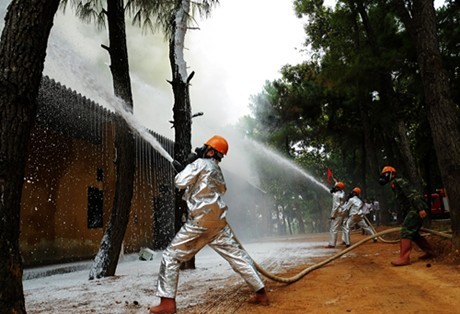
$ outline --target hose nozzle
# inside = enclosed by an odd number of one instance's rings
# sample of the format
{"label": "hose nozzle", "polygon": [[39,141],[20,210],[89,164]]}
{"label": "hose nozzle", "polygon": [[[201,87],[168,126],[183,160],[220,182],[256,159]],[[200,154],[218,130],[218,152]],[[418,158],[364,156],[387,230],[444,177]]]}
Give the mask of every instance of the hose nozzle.
{"label": "hose nozzle", "polygon": [[172,163],[173,168],[179,173],[180,172],[185,168],[179,161],[175,160],[173,160]]}

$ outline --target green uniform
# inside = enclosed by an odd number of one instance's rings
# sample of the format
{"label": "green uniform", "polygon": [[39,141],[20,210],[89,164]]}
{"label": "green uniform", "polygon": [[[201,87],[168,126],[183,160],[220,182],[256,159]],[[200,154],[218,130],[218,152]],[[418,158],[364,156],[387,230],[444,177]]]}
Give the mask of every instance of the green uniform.
{"label": "green uniform", "polygon": [[397,178],[392,181],[391,186],[398,202],[405,217],[402,225],[400,238],[415,240],[420,237],[419,231],[423,223],[423,219],[419,215],[419,211],[428,209],[427,203],[423,199],[421,195],[414,189],[410,187],[408,182],[401,178]]}

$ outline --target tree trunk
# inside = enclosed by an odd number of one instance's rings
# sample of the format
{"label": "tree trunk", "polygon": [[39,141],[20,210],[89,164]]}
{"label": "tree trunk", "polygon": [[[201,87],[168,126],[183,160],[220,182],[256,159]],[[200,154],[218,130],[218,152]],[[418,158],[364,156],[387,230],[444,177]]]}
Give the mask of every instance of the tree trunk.
{"label": "tree trunk", "polygon": [[[133,135],[129,126],[125,120],[119,116],[116,120],[116,135],[115,146],[117,151],[116,170],[117,176],[115,193],[112,211],[101,242],[100,247],[90,270],[89,279],[111,276],[115,275],[123,241],[129,220],[133,191],[133,187],[135,168],[135,144]],[[132,114],[133,105],[129,69],[125,27],[124,11],[123,0],[107,0],[107,13],[109,30],[110,48],[104,47],[109,51],[111,62],[110,68],[112,73],[114,90],[115,95],[121,99]]]}
{"label": "tree trunk", "polygon": [[20,220],[20,205],[30,131],[35,121],[36,111],[36,99],[43,70],[48,40],[54,17],[59,4],[59,0],[13,0],[9,6],[6,16],[0,44],[0,198],[0,308],[2,313],[26,313],[22,281],[23,267],[19,248]]}
{"label": "tree trunk", "polygon": [[370,172],[371,176],[375,176],[377,178],[379,174],[379,165],[378,161],[375,147],[374,142],[373,131],[368,120],[369,114],[366,105],[361,105],[359,109],[362,123],[364,139],[365,158],[367,161],[367,165]]}
{"label": "tree trunk", "polygon": [[[171,188],[171,185],[165,184],[161,184],[159,188],[159,192],[157,197],[155,197],[154,202],[155,213],[154,214],[154,231],[153,229],[154,237],[153,250],[162,250],[166,249],[169,244],[174,236],[175,233],[174,222],[172,219],[174,213],[167,209],[171,208],[170,203],[174,192]],[[163,181],[167,179],[163,177]]]}
{"label": "tree trunk", "polygon": [[324,222],[329,221],[330,213],[329,208],[323,204],[321,202],[321,198],[317,195],[319,194],[315,193],[315,198],[317,206],[317,209],[316,209],[319,214],[319,223],[316,227],[318,231],[316,232],[322,232],[326,230]]}
{"label": "tree trunk", "polygon": [[453,236],[452,243],[452,252],[456,253],[459,259],[460,241],[460,187],[458,183],[460,179],[460,144],[458,140],[460,136],[460,119],[459,110],[453,102],[449,86],[449,79],[443,65],[436,28],[436,14],[432,0],[425,0],[413,1],[409,7],[401,0],[394,0],[396,10],[415,43],[418,63],[422,80],[429,122],[442,180],[448,194],[451,211],[451,220]]}
{"label": "tree trunk", "polygon": [[286,230],[284,221],[285,221],[284,217],[284,213],[282,210],[283,206],[279,205],[276,205],[277,207],[278,231],[278,235],[285,235]]}
{"label": "tree trunk", "polygon": [[[194,74],[193,71],[188,78],[186,64],[184,57],[184,48],[185,36],[187,29],[187,19],[190,9],[190,0],[176,0],[176,4],[175,15],[172,20],[172,35],[169,42],[169,56],[172,73],[172,79],[171,83],[173,90],[174,98],[173,117],[175,132],[174,155],[174,159],[184,164],[191,150],[191,107],[189,91],[189,83]],[[180,229],[187,214],[187,206],[184,200],[182,200],[182,193],[176,189],[175,194],[175,221],[176,233]],[[183,263],[182,268],[191,269],[195,269],[194,257],[189,262]]]}
{"label": "tree trunk", "polygon": [[460,113],[452,99],[449,84],[449,79],[443,65],[436,28],[436,15],[432,0],[413,1],[413,8],[412,12],[414,27],[408,27],[416,42],[418,64],[424,88],[424,94],[433,141],[437,156],[443,182],[448,194],[451,210],[452,231],[453,233],[452,248],[459,256],[460,244],[460,186],[457,182],[460,182]]}
{"label": "tree trunk", "polygon": [[419,193],[423,192],[422,182],[421,179],[420,172],[410,147],[410,141],[407,135],[408,132],[405,124],[400,118],[394,122],[396,123],[397,135],[399,139],[398,146],[402,155],[406,173],[412,185],[417,189]]}
{"label": "tree trunk", "polygon": [[[391,73],[380,71],[378,75],[382,87],[381,96],[382,102],[388,106],[393,114],[393,118],[396,129],[395,135],[400,139],[395,144],[397,145],[403,161],[405,170],[411,183],[422,193],[422,182],[419,169],[417,167],[410,145],[405,124],[398,113],[400,107],[398,98],[395,94],[391,77]],[[377,42],[376,37],[362,0],[355,1],[355,2],[365,30],[369,45],[371,48],[373,53],[377,58],[381,59],[381,50]]]}
{"label": "tree trunk", "polygon": [[299,233],[304,234],[305,234],[305,227],[303,217],[303,212],[299,207],[296,211],[297,221],[298,219],[299,225]]}

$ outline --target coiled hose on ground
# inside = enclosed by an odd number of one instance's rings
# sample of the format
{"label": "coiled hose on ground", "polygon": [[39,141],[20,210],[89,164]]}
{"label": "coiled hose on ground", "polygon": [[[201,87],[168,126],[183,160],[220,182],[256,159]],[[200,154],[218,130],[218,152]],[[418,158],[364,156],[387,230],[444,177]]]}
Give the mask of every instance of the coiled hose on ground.
{"label": "coiled hose on ground", "polygon": [[[375,238],[376,237],[380,238],[383,235],[395,232],[399,232],[402,228],[398,227],[385,230],[369,236],[363,239],[349,247],[328,258],[327,259],[309,267],[305,269],[296,275],[288,278],[282,277],[272,274],[265,270],[259,265],[255,263],[257,270],[264,276],[274,281],[290,284],[295,282],[299,280],[309,273],[329,263],[352,250],[366,242]],[[426,232],[446,238],[452,239],[452,235],[437,231],[424,228],[421,228],[421,231]]]}

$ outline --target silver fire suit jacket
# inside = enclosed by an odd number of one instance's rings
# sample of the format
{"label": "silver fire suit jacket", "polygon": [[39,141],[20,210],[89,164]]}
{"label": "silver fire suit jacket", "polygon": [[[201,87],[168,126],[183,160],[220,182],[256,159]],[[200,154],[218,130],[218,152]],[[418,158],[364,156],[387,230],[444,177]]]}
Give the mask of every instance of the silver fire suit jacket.
{"label": "silver fire suit jacket", "polygon": [[177,174],[175,178],[175,186],[179,189],[186,189],[182,197],[187,203],[189,212],[188,221],[194,225],[204,227],[216,227],[220,225],[224,226],[226,223],[226,218],[227,207],[222,198],[226,191],[226,186],[222,172],[216,160],[211,158],[200,158],[186,166],[184,170]]}
{"label": "silver fire suit jacket", "polygon": [[340,210],[344,202],[344,198],[345,194],[344,191],[337,191],[333,193],[332,203],[332,207],[331,214],[330,218],[335,218],[343,213]]}
{"label": "silver fire suit jacket", "polygon": [[179,276],[180,263],[189,260],[207,244],[227,261],[235,271],[239,274],[254,291],[258,291],[264,287],[262,279],[258,273],[254,263],[249,255],[238,242],[226,220],[227,207],[221,197],[226,191],[226,185],[220,168],[217,161],[213,159],[203,159],[199,158],[188,166],[175,177],[175,184],[177,188],[185,190],[183,197],[187,203],[189,211],[188,219],[180,229],[163,254],[158,277],[156,296],[175,299],[177,291]]}
{"label": "silver fire suit jacket", "polygon": [[358,196],[355,196],[351,197],[343,207],[343,208],[345,211],[349,211],[349,216],[352,216],[357,215],[361,216],[363,215],[362,210],[363,202]]}

